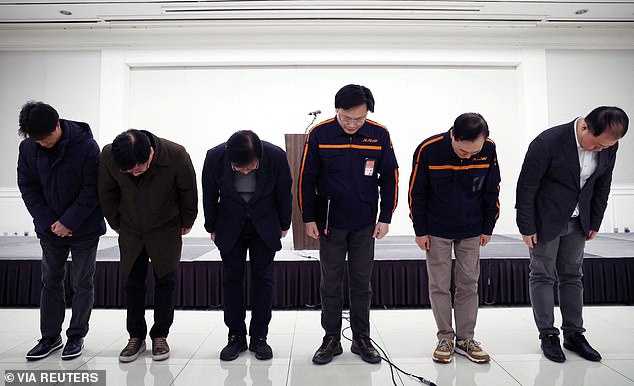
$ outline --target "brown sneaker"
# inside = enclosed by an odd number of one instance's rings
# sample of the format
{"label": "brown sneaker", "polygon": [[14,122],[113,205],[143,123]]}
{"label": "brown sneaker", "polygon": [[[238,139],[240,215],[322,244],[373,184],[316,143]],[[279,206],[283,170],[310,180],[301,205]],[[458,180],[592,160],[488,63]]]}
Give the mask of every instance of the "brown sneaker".
{"label": "brown sneaker", "polygon": [[155,361],[161,361],[169,358],[170,354],[170,349],[165,337],[157,337],[152,340],[152,359]]}
{"label": "brown sneaker", "polygon": [[439,340],[434,352],[432,358],[435,362],[444,363],[450,363],[453,357],[454,351],[454,344],[452,339],[447,338],[443,338]]}
{"label": "brown sneaker", "polygon": [[457,340],[455,350],[458,354],[465,356],[470,360],[477,363],[486,363],[490,361],[490,357],[488,353],[481,348],[480,342],[475,341],[471,338],[463,340]]}
{"label": "brown sneaker", "polygon": [[146,347],[145,342],[146,341],[139,338],[130,338],[127,345],[121,352],[119,356],[119,362],[131,362],[137,359],[140,354],[145,351]]}

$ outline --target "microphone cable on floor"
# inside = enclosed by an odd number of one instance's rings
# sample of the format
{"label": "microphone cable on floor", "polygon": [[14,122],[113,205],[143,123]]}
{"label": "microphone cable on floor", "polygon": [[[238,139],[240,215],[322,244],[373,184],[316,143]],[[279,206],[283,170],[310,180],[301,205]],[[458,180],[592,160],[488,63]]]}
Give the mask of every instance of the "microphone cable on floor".
{"label": "microphone cable on floor", "polygon": [[[411,373],[405,371],[392,362],[386,353],[380,345],[370,337],[368,337],[372,343],[381,353],[381,359],[390,365],[390,369],[392,381],[394,386],[398,386],[396,381],[395,374],[399,378],[401,385],[404,385],[403,379],[401,378],[400,373],[422,383],[424,385],[433,386],[437,386],[433,381],[428,380],[421,376]],[[347,327],[343,328],[342,332],[342,336],[348,341],[352,342],[352,339],[345,335],[345,331],[352,329],[349,324]],[[349,312],[344,311],[342,317],[345,320],[350,324]],[[396,374],[394,370],[397,370]]]}

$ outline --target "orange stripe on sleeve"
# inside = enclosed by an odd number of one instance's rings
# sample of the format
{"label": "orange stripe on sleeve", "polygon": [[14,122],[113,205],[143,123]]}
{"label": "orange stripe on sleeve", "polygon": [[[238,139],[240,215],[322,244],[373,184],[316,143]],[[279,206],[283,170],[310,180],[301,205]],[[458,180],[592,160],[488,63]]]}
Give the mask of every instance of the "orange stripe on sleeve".
{"label": "orange stripe on sleeve", "polygon": [[298,204],[301,213],[303,210],[303,193],[302,189],[303,175],[305,166],[305,162],[308,150],[308,146],[309,140],[313,130],[318,127],[331,122],[334,121],[334,117],[324,121],[312,127],[306,136],[304,152],[300,169],[298,185]]}
{"label": "orange stripe on sleeve", "polygon": [[412,177],[410,184],[408,193],[410,210],[410,218],[413,219],[412,202],[412,192],[416,177],[419,165],[421,152],[427,146],[435,142],[442,140],[444,136],[440,136],[426,142],[422,144],[418,151],[416,162],[413,172]]}
{"label": "orange stripe on sleeve", "polygon": [[397,168],[394,169],[395,179],[395,195],[393,207],[392,212],[393,214],[396,209],[398,201],[398,187],[399,177],[399,173]]}

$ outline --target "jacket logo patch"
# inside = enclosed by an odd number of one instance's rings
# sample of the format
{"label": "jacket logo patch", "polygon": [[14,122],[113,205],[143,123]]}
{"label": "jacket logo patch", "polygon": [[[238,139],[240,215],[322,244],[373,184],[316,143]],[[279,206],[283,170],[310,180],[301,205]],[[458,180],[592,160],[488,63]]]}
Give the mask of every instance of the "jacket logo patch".
{"label": "jacket logo patch", "polygon": [[474,161],[486,161],[487,159],[487,157],[485,156],[483,157],[478,157],[471,159]]}
{"label": "jacket logo patch", "polygon": [[361,140],[363,141],[361,142],[366,143],[377,143],[378,141],[378,139],[365,138]]}

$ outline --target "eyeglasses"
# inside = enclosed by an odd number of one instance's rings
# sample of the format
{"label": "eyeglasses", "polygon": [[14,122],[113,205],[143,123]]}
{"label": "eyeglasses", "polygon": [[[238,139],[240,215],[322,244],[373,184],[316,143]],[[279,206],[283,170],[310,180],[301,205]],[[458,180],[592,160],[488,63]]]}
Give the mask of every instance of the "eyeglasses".
{"label": "eyeglasses", "polygon": [[345,123],[349,124],[360,123],[364,123],[366,119],[367,115],[362,116],[364,117],[356,118],[351,118],[341,114],[337,114],[340,120]]}
{"label": "eyeglasses", "polygon": [[246,174],[258,169],[259,167],[259,160],[256,160],[251,163],[243,166],[239,166],[235,163],[231,163],[232,170],[235,172],[240,172]]}

